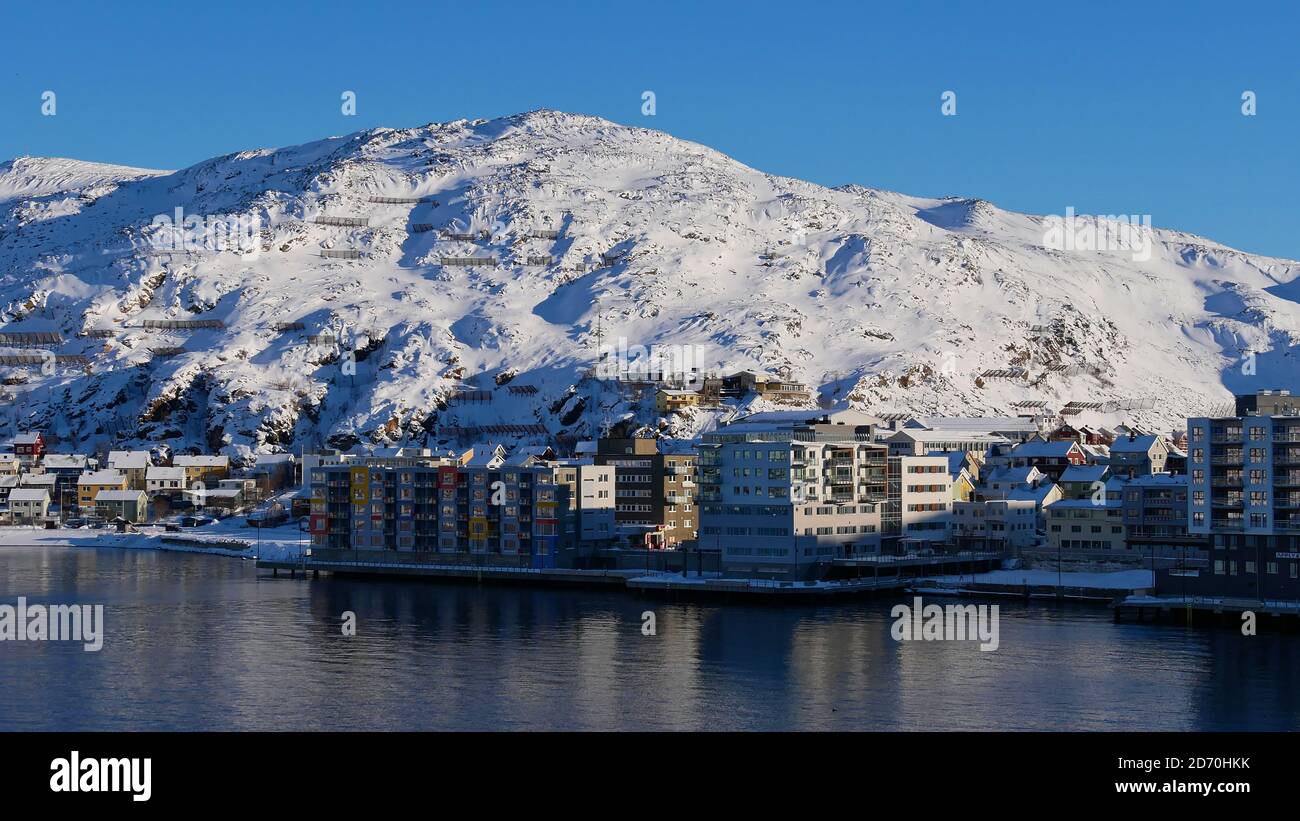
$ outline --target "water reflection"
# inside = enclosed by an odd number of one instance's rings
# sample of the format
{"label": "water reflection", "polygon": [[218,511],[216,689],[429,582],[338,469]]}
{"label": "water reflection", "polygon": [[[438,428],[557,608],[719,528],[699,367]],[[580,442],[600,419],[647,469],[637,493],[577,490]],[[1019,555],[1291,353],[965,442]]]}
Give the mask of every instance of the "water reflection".
{"label": "water reflection", "polygon": [[[0,729],[794,729],[1300,729],[1296,634],[1265,634],[1247,639],[1232,631],[1113,623],[1106,609],[1003,602],[1000,650],[981,653],[976,643],[896,642],[890,637],[890,600],[792,607],[673,603],[610,592],[343,579],[291,580],[257,573],[249,563],[211,557],[106,549],[12,548],[0,552],[3,601],[105,603],[107,636],[101,653],[84,653],[79,645],[4,642],[0,649]],[[358,635],[348,638],[340,630],[345,610],[357,614]],[[644,610],[656,612],[657,636],[641,635]]]}

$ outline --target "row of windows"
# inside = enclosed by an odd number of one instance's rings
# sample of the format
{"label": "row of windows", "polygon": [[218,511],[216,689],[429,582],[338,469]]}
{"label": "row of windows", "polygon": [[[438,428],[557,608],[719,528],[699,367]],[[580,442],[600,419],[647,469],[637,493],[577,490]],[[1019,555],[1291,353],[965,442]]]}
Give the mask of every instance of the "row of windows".
{"label": "row of windows", "polygon": [[[1279,570],[1279,563],[1274,561],[1265,562],[1265,573],[1269,575],[1276,575]],[[1227,575],[1238,575],[1238,562],[1234,560],[1226,561]],[[1214,560],[1214,574],[1219,575],[1225,575],[1225,560]],[[1254,561],[1245,561],[1244,566],[1244,573],[1248,575],[1256,573],[1257,566]],[[1296,562],[1289,562],[1289,576],[1293,579],[1297,579],[1300,568]]]}

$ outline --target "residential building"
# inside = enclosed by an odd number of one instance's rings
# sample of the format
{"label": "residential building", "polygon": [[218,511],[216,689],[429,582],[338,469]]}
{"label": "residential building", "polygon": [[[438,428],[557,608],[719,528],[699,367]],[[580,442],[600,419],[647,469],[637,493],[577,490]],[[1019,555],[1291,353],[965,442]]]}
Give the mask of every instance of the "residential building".
{"label": "residential building", "polygon": [[21,472],[22,466],[18,456],[13,453],[0,453],[0,476],[16,476]]}
{"label": "residential building", "polygon": [[1078,442],[1070,441],[1049,442],[1039,439],[1024,442],[1006,451],[990,455],[989,464],[1002,463],[1009,467],[1035,466],[1053,482],[1057,482],[1068,467],[1072,465],[1083,465],[1086,461],[1085,454]]}
{"label": "residential building", "polygon": [[1161,436],[1153,434],[1139,436],[1133,432],[1126,437],[1119,438],[1111,444],[1109,464],[1111,474],[1131,478],[1141,475],[1147,475],[1166,472],[1166,462],[1169,452],[1169,447]]}
{"label": "residential building", "polygon": [[949,542],[953,491],[948,456],[889,456],[887,473],[888,491],[887,503],[882,512],[882,536],[887,541],[895,537],[900,540],[898,552],[908,552],[920,548],[934,548]]}
{"label": "residential building", "polygon": [[656,391],[655,398],[657,411],[661,413],[676,412],[687,408],[696,407],[701,404],[701,396],[696,391],[661,388]]}
{"label": "residential building", "polygon": [[148,519],[148,499],[145,491],[137,489],[111,489],[99,491],[94,500],[94,508],[98,516],[109,521],[120,519],[133,523],[145,523]]}
{"label": "residential building", "polygon": [[[1237,407],[1246,414],[1232,417],[1196,418],[1188,419],[1188,450],[1189,534],[1210,538],[1208,565],[1193,578],[1158,579],[1158,587],[1171,583],[1196,595],[1244,598],[1300,600],[1300,415],[1296,415],[1295,399],[1283,391],[1263,391],[1253,396],[1238,397]],[[1260,410],[1288,412],[1264,416]]]}
{"label": "residential building", "polygon": [[615,470],[612,466],[596,465],[592,460],[544,460],[530,456],[523,465],[550,466],[554,483],[567,488],[567,515],[561,517],[563,523],[560,534],[561,549],[582,550],[598,547],[613,546],[618,535],[615,513]]}
{"label": "residential building", "polygon": [[146,471],[152,464],[152,459],[149,451],[126,451],[118,450],[109,452],[107,460],[107,467],[125,475],[128,489],[146,490]]}
{"label": "residential building", "polygon": [[958,501],[953,503],[951,530],[955,546],[962,549],[977,550],[1012,551],[1032,547],[1037,541],[1037,511],[1035,502],[1028,500],[998,499],[983,501]]}
{"label": "residential building", "polygon": [[695,504],[694,464],[696,457],[690,453],[675,453],[670,456],[660,451],[660,443],[648,430],[639,435],[599,439],[594,460],[595,464],[614,467],[615,481],[615,507],[617,523],[623,535],[641,543],[648,538],[655,547],[671,547],[696,537],[698,516],[690,515]]}
{"label": "residential building", "polygon": [[14,454],[23,465],[30,465],[37,462],[42,458],[45,448],[45,441],[43,435],[39,432],[25,432],[17,435],[10,441],[9,445]]}
{"label": "residential building", "polygon": [[58,478],[55,474],[49,474],[25,472],[19,476],[19,487],[38,488],[44,489],[48,494],[52,500],[55,499],[56,485]]}
{"label": "residential building", "polygon": [[20,476],[16,474],[0,474],[0,504],[6,502],[9,494],[12,490],[20,486]]}
{"label": "residential building", "polygon": [[126,490],[128,486],[126,476],[118,471],[110,469],[81,473],[77,481],[77,505],[84,511],[93,511],[95,507],[95,501],[100,491],[119,490]]}
{"label": "residential building", "polygon": [[882,542],[882,508],[888,500],[889,461],[886,446],[873,441],[872,418],[851,410],[756,414],[706,433],[698,447],[701,523],[699,541],[701,547],[719,549],[724,571],[734,574],[794,578],[817,577],[834,559],[880,553]]}
{"label": "residential building", "polygon": [[984,500],[995,500],[1006,499],[1013,491],[1032,488],[1044,483],[1049,483],[1046,476],[1034,466],[1026,465],[1018,467],[1000,467],[985,472],[982,481],[976,491],[977,498]]}
{"label": "residential building", "polygon": [[66,454],[46,453],[41,459],[41,467],[45,475],[55,476],[55,483],[51,493],[52,503],[58,505],[75,503],[78,479],[82,473],[95,468],[95,462],[88,457],[80,454]]}
{"label": "residential building", "polygon": [[146,491],[150,496],[159,495],[166,495],[174,497],[180,497],[188,487],[187,473],[184,467],[149,466],[146,471]]}
{"label": "residential building", "polygon": [[1119,499],[1106,499],[1099,501],[1088,499],[1071,499],[1056,501],[1045,509],[1048,545],[1052,550],[1073,552],[1104,553],[1124,556],[1129,552],[1126,541],[1121,503]]}
{"label": "residential building", "polygon": [[12,490],[9,495],[8,502],[10,520],[15,524],[34,524],[45,520],[49,516],[50,494],[45,488],[24,488],[20,487]]}
{"label": "residential building", "polygon": [[723,378],[720,395],[740,396],[746,393],[752,393],[772,401],[796,403],[809,402],[813,397],[805,384],[785,378],[748,371],[742,371]]}
{"label": "residential building", "polygon": [[1062,490],[1063,498],[1070,499],[1090,499],[1096,496],[1104,495],[1109,469],[1107,465],[1084,464],[1086,465],[1072,465],[1062,473],[1058,482]]}
{"label": "residential building", "polygon": [[216,487],[220,480],[229,476],[229,457],[224,455],[172,455],[172,467],[184,468],[186,485],[196,482],[202,482],[207,486]]}
{"label": "residential building", "polygon": [[295,459],[292,453],[278,453],[274,454],[258,454],[255,458],[255,463],[248,476],[255,481],[257,488],[264,497],[280,492],[293,484],[295,476]]}
{"label": "residential building", "polygon": [[1152,558],[1205,559],[1209,542],[1208,535],[1190,533],[1188,528],[1189,498],[1189,479],[1188,475],[1148,474],[1135,477],[1124,484],[1122,492],[1123,519],[1129,549],[1141,552]]}
{"label": "residential building", "polygon": [[1294,396],[1289,390],[1279,389],[1268,389],[1235,397],[1236,417],[1255,416],[1300,416],[1300,397]]}
{"label": "residential building", "polygon": [[[598,545],[582,542],[583,530],[604,536],[600,523],[610,526],[609,507],[612,495],[601,495],[599,484],[613,485],[612,471],[591,466],[552,465],[528,456],[512,460],[498,447],[480,446],[456,459],[429,456],[422,465],[333,465],[313,468],[311,531],[315,548],[472,555],[492,564],[539,567],[573,566]],[[581,487],[575,505],[570,504],[571,487]]]}

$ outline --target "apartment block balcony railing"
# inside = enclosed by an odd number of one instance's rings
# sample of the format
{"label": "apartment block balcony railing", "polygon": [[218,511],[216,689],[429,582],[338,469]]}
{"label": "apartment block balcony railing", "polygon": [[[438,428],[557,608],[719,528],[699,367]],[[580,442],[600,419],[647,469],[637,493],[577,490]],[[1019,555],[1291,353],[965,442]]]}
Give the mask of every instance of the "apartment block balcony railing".
{"label": "apartment block balcony railing", "polygon": [[1229,429],[1224,431],[1212,433],[1210,440],[1213,443],[1241,443],[1243,433],[1241,429]]}
{"label": "apartment block balcony railing", "polygon": [[1243,487],[1244,481],[1242,476],[1231,476],[1229,477],[1216,477],[1211,480],[1211,485],[1215,487]]}
{"label": "apartment block balcony railing", "polygon": [[1229,454],[1211,456],[1210,461],[1212,465],[1239,465],[1243,463],[1243,457],[1241,453]]}

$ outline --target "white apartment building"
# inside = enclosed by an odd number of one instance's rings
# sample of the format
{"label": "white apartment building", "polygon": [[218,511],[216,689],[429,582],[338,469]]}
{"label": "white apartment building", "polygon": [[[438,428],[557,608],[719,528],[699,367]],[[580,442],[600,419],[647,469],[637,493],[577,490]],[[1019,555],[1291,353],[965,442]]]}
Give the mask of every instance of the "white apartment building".
{"label": "white apartment building", "polygon": [[699,542],[703,548],[719,548],[724,571],[741,575],[804,577],[836,558],[879,552],[881,543],[881,511],[887,495],[887,459],[885,446],[872,441],[871,418],[854,411],[806,411],[755,415],[705,434],[699,448],[699,473],[701,524]]}
{"label": "white apartment building", "polygon": [[572,515],[565,519],[565,526],[573,531],[564,533],[590,545],[614,540],[617,534],[615,511],[615,468],[611,465],[597,465],[590,460],[578,460],[570,459],[551,462],[555,484],[569,486],[569,509]]}
{"label": "white apartment building", "polygon": [[1037,542],[1036,531],[1038,511],[1034,502],[1030,500],[1003,499],[983,501],[958,501],[954,503],[952,514],[952,533],[958,546],[973,549],[988,549],[999,550],[1031,547]]}
{"label": "white apartment building", "polygon": [[907,550],[923,547],[934,547],[949,540],[953,497],[952,478],[949,472],[949,460],[947,456],[890,456],[889,461],[889,503],[883,524],[886,537],[897,535],[903,540],[902,549]]}

